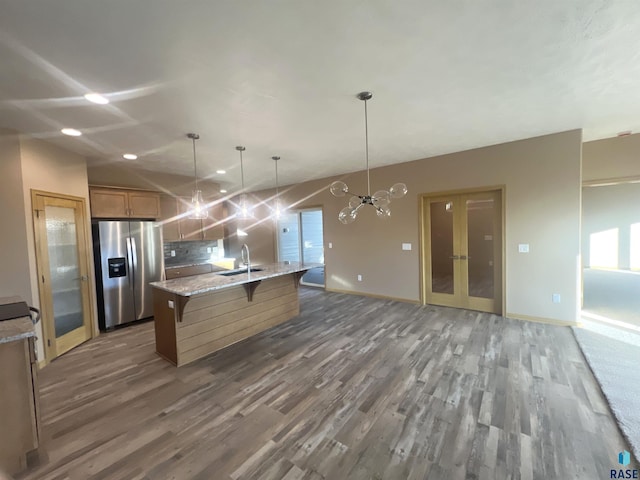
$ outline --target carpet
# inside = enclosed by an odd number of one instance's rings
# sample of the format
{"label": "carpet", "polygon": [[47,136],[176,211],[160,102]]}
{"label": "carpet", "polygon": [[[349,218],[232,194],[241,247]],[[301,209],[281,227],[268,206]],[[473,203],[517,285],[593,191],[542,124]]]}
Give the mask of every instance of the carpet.
{"label": "carpet", "polygon": [[579,345],[597,380],[624,435],[628,441],[636,459],[640,460],[640,346],[637,342],[638,336],[619,331],[620,338],[628,337],[629,342],[615,339],[610,336],[585,329],[573,327],[573,331]]}

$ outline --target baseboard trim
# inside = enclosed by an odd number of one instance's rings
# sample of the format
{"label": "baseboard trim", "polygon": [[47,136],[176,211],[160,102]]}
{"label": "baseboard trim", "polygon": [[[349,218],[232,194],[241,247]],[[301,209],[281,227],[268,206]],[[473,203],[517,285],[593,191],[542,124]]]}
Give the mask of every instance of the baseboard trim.
{"label": "baseboard trim", "polygon": [[345,294],[362,296],[379,299],[396,301],[406,303],[421,305],[421,302],[418,300],[414,300],[396,297],[382,295],[363,292],[344,290],[329,288],[325,287],[325,290],[329,292]]}
{"label": "baseboard trim", "polygon": [[37,362],[38,366],[38,370],[42,369],[44,367],[49,364],[48,363],[46,359],[45,360],[41,360]]}
{"label": "baseboard trim", "polygon": [[580,326],[580,323],[576,321],[574,322],[560,320],[542,317],[532,316],[521,314],[507,313],[504,316],[507,318],[526,321],[537,323],[541,323],[554,325],[559,326]]}

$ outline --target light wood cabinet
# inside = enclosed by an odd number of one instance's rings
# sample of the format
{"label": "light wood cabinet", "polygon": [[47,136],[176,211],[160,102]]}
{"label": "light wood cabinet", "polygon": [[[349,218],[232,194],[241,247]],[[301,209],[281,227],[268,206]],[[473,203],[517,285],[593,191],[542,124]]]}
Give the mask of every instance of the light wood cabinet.
{"label": "light wood cabinet", "polygon": [[196,220],[188,218],[188,214],[190,209],[190,198],[186,197],[175,197],[168,195],[162,195],[160,200],[161,208],[161,213],[160,217],[163,228],[163,235],[164,241],[181,241],[218,240],[224,237],[223,223],[224,215],[223,205],[219,203],[209,207],[209,217],[203,220]]}
{"label": "light wood cabinet", "polygon": [[35,351],[35,337],[31,337],[0,344],[0,404],[0,469],[11,475],[16,474],[27,468],[27,453],[37,449],[39,445],[40,425],[39,393],[37,379],[37,361]]}
{"label": "light wood cabinet", "polygon": [[160,201],[160,193],[142,191],[114,189],[112,188],[90,188],[91,214],[93,218],[129,218],[156,219],[161,216]]}
{"label": "light wood cabinet", "polygon": [[203,240],[202,229],[202,221],[199,219],[193,219],[189,218],[190,204],[190,199],[184,198],[177,198],[178,210],[180,216],[178,224],[179,222],[180,239],[185,241],[192,240]]}
{"label": "light wood cabinet", "polygon": [[202,222],[203,238],[206,240],[215,240],[224,238],[223,219],[224,221],[224,210],[222,204],[218,202],[218,204],[211,206],[209,210],[209,215],[207,219],[203,219]]}
{"label": "light wood cabinet", "polygon": [[174,242],[180,240],[180,234],[178,216],[178,206],[175,197],[168,195],[161,195],[160,202],[161,209],[160,220],[163,231],[163,242]]}

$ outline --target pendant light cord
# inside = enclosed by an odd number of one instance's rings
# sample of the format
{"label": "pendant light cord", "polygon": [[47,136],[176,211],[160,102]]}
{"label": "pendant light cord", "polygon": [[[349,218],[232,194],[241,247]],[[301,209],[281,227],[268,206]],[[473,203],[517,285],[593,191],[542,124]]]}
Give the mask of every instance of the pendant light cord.
{"label": "pendant light cord", "polygon": [[242,150],[240,150],[240,154],[241,172],[242,192],[244,193],[245,188],[244,179],[243,160]]}
{"label": "pendant light cord", "polygon": [[197,172],[196,153],[196,148],[195,144],[196,142],[196,138],[194,137],[192,138],[193,144],[193,148],[194,164],[194,168],[195,186],[195,190],[198,191],[198,181]]}
{"label": "pendant light cord", "polygon": [[279,197],[279,191],[278,172],[278,162],[279,161],[275,160],[275,167],[276,185],[276,199],[280,198]]}
{"label": "pendant light cord", "polygon": [[367,99],[364,100],[365,110],[365,142],[366,160],[367,178],[368,196],[371,196],[370,180],[369,163],[368,137],[368,126],[367,103]]}

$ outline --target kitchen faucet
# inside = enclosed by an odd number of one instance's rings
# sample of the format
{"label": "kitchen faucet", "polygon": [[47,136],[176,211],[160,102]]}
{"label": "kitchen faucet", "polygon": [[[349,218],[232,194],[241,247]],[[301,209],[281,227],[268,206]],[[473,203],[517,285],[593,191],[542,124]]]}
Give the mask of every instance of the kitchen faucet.
{"label": "kitchen faucet", "polygon": [[[241,255],[242,263],[247,266],[247,270],[248,274],[251,270],[250,263],[250,253],[249,248],[247,244],[243,244],[241,248]],[[245,250],[246,252],[246,259],[245,256]]]}

